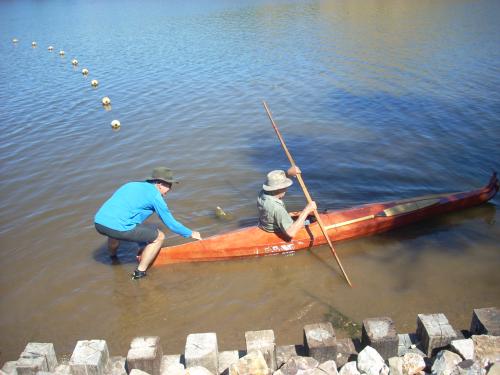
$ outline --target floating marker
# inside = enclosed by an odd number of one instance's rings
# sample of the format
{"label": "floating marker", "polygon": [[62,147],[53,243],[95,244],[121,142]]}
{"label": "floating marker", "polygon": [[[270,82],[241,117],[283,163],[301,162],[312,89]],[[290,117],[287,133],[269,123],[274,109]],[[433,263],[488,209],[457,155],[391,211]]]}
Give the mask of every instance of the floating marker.
{"label": "floating marker", "polygon": [[14,43],[18,43],[18,39],[17,38],[13,38],[12,41]]}
{"label": "floating marker", "polygon": [[77,66],[78,64],[78,60],[76,59],[72,59],[71,63],[72,63],[73,66]]}
{"label": "floating marker", "polygon": [[31,45],[33,46],[31,47],[36,47],[37,45],[37,44],[34,40]]}
{"label": "floating marker", "polygon": [[89,73],[88,69],[87,68],[83,68],[81,72],[84,76],[88,75]]}
{"label": "floating marker", "polygon": [[59,53],[60,56],[64,56],[65,54],[66,53],[62,50],[60,50]]}
{"label": "floating marker", "polygon": [[107,97],[103,97],[102,99],[102,103],[105,107],[106,106],[111,104],[111,102],[110,98],[106,96]]}
{"label": "floating marker", "polygon": [[48,51],[52,52],[54,48],[53,46],[48,46]]}
{"label": "floating marker", "polygon": [[97,87],[99,83],[98,80],[95,79],[91,81],[91,86],[93,87]]}
{"label": "floating marker", "polygon": [[121,125],[120,121],[118,120],[113,120],[111,123],[111,127],[114,129],[119,129]]}

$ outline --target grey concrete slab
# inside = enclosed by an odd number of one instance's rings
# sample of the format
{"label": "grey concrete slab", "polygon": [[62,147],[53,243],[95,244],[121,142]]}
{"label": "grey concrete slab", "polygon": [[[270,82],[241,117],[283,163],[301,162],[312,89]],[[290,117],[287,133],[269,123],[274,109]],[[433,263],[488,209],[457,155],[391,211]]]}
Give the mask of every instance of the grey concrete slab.
{"label": "grey concrete slab", "polygon": [[425,354],[430,357],[441,349],[447,347],[451,342],[457,338],[457,335],[455,331],[444,314],[439,313],[437,314],[418,314],[417,319],[417,335],[420,340],[422,348]]}
{"label": "grey concrete slab", "polygon": [[217,337],[215,333],[198,333],[196,334],[189,334],[187,337],[185,351],[185,358],[186,368],[200,366],[204,367],[214,374],[218,374],[218,350]]}
{"label": "grey concrete slab", "polygon": [[362,327],[362,347],[371,346],[386,360],[397,355],[398,353],[398,348],[399,340],[393,320],[388,317],[377,317],[375,318],[370,318],[363,320]]}
{"label": "grey concrete slab", "polygon": [[323,322],[321,323],[312,324],[304,326],[304,345],[309,356],[314,358],[321,363],[330,360],[336,360],[337,348],[336,336],[332,324],[329,322]]}
{"label": "grey concrete slab", "polygon": [[109,353],[106,341],[104,340],[83,340],[78,341],[70,359],[69,364],[73,375],[103,375],[108,365],[109,357]]}

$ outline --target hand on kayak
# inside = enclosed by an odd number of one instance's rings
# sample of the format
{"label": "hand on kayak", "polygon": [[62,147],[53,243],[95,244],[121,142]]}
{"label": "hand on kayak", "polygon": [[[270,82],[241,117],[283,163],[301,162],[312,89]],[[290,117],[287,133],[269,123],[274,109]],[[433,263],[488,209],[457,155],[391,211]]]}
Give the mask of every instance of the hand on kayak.
{"label": "hand on kayak", "polygon": [[287,171],[287,176],[290,177],[295,177],[299,174],[301,174],[301,171],[299,167],[295,165],[295,166],[290,167]]}
{"label": "hand on kayak", "polygon": [[197,231],[193,231],[191,237],[192,238],[197,240],[201,240],[202,238],[199,232]]}

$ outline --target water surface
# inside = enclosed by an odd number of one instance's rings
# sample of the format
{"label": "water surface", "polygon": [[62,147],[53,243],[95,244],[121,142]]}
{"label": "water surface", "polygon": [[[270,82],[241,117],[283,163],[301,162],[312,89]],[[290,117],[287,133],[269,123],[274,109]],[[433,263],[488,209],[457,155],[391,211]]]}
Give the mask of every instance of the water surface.
{"label": "water surface", "polygon": [[[128,278],[134,267],[134,246],[120,249],[120,264],[112,264],[105,253],[105,241],[93,228],[93,214],[122,183],[147,177],[154,165],[167,165],[174,169],[183,182],[168,195],[169,206],[179,220],[206,236],[255,223],[257,194],[268,170],[287,167],[287,162],[260,102],[266,99],[313,196],[321,209],[475,188],[486,183],[492,169],[500,168],[500,49],[499,2],[493,0],[467,1],[288,1],[270,0],[214,1],[199,0],[188,2],[77,1],[25,2],[0,2],[0,155],[1,261],[0,286],[0,362],[15,360],[28,341],[54,342],[58,354],[70,354],[79,339],[107,339],[112,355],[124,355],[133,336],[160,335],[165,354],[182,353],[188,332],[217,332],[220,350],[244,348],[244,331],[274,328],[279,344],[301,343],[303,325],[326,320],[359,322],[366,317],[392,316],[399,332],[415,331],[416,313],[444,312],[457,329],[468,328],[472,308],[500,305],[498,196],[491,203],[370,238],[339,244],[335,247],[355,287],[348,288],[326,246],[294,255],[202,264],[184,264],[152,269],[147,280],[135,283]],[[289,210],[300,210],[306,202],[296,184],[286,198]],[[231,222],[218,221],[213,212],[218,205],[235,216]],[[105,111],[99,102],[103,96],[111,97],[112,111]],[[178,236],[168,234],[167,244],[183,242]],[[120,119],[122,128],[112,132],[111,120]],[[100,80],[98,89],[91,88],[90,79]],[[70,66],[72,57],[80,61],[78,68]],[[81,76],[83,66],[91,71],[88,77]]]}

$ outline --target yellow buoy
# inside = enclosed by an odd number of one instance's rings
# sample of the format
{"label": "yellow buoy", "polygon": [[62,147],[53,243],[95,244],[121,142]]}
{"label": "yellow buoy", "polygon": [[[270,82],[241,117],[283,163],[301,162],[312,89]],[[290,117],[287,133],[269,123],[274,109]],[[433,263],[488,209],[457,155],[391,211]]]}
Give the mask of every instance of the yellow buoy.
{"label": "yellow buoy", "polygon": [[37,45],[37,44],[34,40],[32,43],[32,47],[36,47]]}
{"label": "yellow buoy", "polygon": [[109,97],[106,96],[102,98],[102,103],[105,107],[106,106],[111,104],[111,101]]}
{"label": "yellow buoy", "polygon": [[121,124],[119,120],[113,120],[111,123],[111,127],[114,129],[116,129],[120,128]]}
{"label": "yellow buoy", "polygon": [[72,63],[73,66],[77,66],[78,64],[78,60],[76,59],[72,59],[71,63]]}
{"label": "yellow buoy", "polygon": [[54,48],[53,46],[48,46],[48,51],[52,52]]}
{"label": "yellow buoy", "polygon": [[89,72],[87,68],[83,68],[81,72],[82,74],[86,76],[87,74],[88,76]]}
{"label": "yellow buoy", "polygon": [[14,43],[18,43],[18,39],[17,38],[13,38],[12,41]]}
{"label": "yellow buoy", "polygon": [[65,54],[66,53],[62,50],[60,50],[59,53],[60,56],[64,56]]}
{"label": "yellow buoy", "polygon": [[91,81],[91,86],[93,87],[97,87],[99,83],[98,80],[94,79]]}

